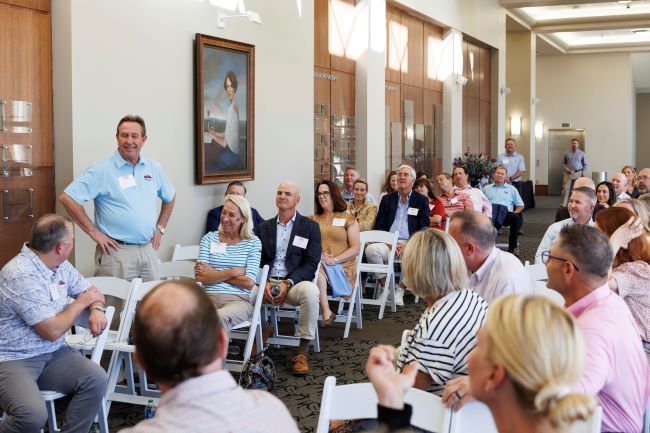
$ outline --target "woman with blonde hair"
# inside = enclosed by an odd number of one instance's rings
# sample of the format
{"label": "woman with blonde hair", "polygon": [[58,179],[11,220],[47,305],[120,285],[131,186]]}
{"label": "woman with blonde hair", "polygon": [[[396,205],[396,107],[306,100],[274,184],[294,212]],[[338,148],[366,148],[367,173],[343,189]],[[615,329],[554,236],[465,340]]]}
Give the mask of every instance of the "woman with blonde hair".
{"label": "woman with blonde hair", "polygon": [[632,212],[636,216],[640,219],[643,229],[643,233],[646,238],[650,242],[650,214],[647,208],[644,203],[634,198],[623,198],[615,203],[614,207],[621,207],[626,208]]}
{"label": "woman with blonde hair", "polygon": [[637,175],[635,168],[631,166],[624,166],[621,171],[626,177],[628,181],[627,194],[634,198],[638,198],[640,194],[638,188],[637,189],[638,184]]}
{"label": "woman with blonde hair", "polygon": [[374,225],[377,213],[377,205],[374,204],[367,199],[368,193],[368,183],[362,179],[357,179],[353,185],[353,192],[354,196],[353,200],[349,201],[347,205],[347,212],[355,218],[358,222],[360,231],[365,231],[372,230]]}
{"label": "woman with blonde hair", "polygon": [[[469,377],[449,384],[443,396],[443,403],[453,405],[466,400],[467,384],[470,396],[485,403],[490,409],[499,433],[567,432],[575,421],[588,419],[594,411],[595,403],[592,397],[570,391],[580,378],[585,360],[585,348],[581,332],[576,320],[563,308],[545,297],[515,294],[502,297],[491,304],[486,323],[479,332],[477,345],[469,357]],[[464,383],[465,387],[458,387],[458,383]]]}
{"label": "woman with blonde hair", "polygon": [[467,374],[467,360],[469,353],[476,344],[476,335],[484,320],[487,312],[487,303],[477,293],[465,288],[468,277],[464,259],[458,246],[448,233],[438,230],[426,230],[415,233],[408,242],[404,250],[402,267],[405,285],[415,294],[420,296],[426,302],[426,309],[400,349],[397,359],[397,367],[401,372],[410,362],[419,362],[419,367],[414,386],[427,391],[440,394],[448,380],[458,376]]}
{"label": "woman with blonde hair", "polygon": [[220,224],[217,231],[209,232],[201,238],[197,263],[194,268],[197,281],[202,283],[205,290],[217,310],[222,323],[227,331],[239,323],[249,319],[252,311],[252,290],[256,284],[262,249],[260,239],[253,234],[252,225],[251,208],[246,198],[236,195],[227,195],[224,200]]}

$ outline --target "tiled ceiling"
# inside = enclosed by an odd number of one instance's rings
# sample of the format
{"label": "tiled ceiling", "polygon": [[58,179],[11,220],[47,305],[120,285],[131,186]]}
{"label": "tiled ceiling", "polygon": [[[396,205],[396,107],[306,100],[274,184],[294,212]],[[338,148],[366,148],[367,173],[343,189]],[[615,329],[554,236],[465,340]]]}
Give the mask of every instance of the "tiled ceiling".
{"label": "tiled ceiling", "polygon": [[650,51],[650,0],[614,1],[582,0],[500,0],[500,4],[508,10],[509,20],[508,30],[528,28],[537,34],[541,55],[554,52],[571,53],[622,51]]}

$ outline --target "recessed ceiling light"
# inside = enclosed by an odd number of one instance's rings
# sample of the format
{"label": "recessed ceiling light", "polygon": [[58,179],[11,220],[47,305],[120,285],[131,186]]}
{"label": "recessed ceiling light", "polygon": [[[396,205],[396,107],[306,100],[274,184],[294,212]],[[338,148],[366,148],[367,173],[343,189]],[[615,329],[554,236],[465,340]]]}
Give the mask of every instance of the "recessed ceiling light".
{"label": "recessed ceiling light", "polygon": [[617,3],[624,5],[628,5],[633,1],[631,0],[618,0]]}
{"label": "recessed ceiling light", "polygon": [[650,30],[646,28],[644,29],[636,29],[632,30],[632,33],[637,34],[641,34],[646,33],[650,31]]}

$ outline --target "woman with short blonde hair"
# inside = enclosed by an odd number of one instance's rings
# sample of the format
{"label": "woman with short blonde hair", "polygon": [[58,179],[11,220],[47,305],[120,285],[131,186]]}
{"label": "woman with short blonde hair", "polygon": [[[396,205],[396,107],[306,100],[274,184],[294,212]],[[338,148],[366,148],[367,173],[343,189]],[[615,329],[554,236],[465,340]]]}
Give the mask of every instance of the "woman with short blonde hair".
{"label": "woman with short blonde hair", "polygon": [[413,361],[419,362],[419,370],[416,376],[415,387],[439,394],[448,380],[458,376],[467,374],[467,356],[476,343],[476,335],[484,320],[487,312],[487,303],[477,293],[465,288],[467,281],[467,271],[463,257],[457,244],[447,233],[439,230],[424,230],[414,234],[405,246],[403,257],[403,268],[404,282],[411,291],[425,300],[427,307],[416,325],[407,338],[405,345],[400,348],[397,365],[400,370]]}
{"label": "woman with short blonde hair", "polygon": [[[244,220],[241,226],[239,233],[240,238],[243,240],[251,239],[254,235],[253,231],[252,214],[250,205],[247,199],[242,196],[234,194],[229,194],[224,199],[224,203],[231,202],[238,208]],[[223,234],[221,223],[218,229],[220,234]]]}

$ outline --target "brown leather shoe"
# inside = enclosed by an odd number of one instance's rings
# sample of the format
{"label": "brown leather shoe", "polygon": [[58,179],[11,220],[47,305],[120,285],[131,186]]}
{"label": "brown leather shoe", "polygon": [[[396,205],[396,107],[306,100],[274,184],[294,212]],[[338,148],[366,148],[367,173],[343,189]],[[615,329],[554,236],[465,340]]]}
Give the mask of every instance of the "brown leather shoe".
{"label": "brown leather shoe", "polygon": [[309,374],[309,367],[308,358],[305,354],[299,353],[293,359],[294,364],[292,370],[293,375],[302,376]]}

